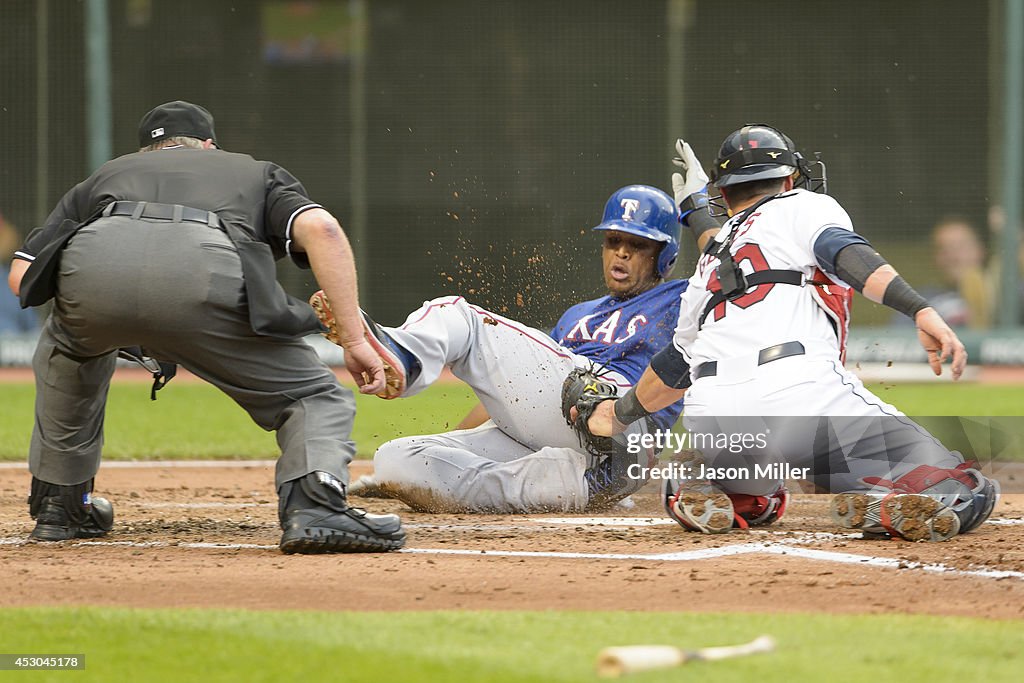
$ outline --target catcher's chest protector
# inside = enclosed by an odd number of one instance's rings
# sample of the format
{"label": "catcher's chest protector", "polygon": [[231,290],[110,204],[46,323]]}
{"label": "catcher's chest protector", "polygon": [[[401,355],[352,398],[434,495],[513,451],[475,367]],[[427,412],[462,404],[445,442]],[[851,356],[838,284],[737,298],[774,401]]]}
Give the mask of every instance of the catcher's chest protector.
{"label": "catcher's chest protector", "polygon": [[816,270],[813,279],[814,284],[809,286],[815,303],[820,306],[832,323],[837,336],[841,362],[845,365],[849,328],[853,299],[853,288],[838,285],[830,281],[820,270]]}

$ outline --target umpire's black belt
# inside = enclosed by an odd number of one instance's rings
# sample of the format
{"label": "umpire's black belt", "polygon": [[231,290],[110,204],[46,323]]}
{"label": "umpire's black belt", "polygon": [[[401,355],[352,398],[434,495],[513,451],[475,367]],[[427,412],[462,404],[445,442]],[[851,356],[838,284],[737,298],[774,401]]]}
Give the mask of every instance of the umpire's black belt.
{"label": "umpire's black belt", "polygon": [[116,201],[107,205],[102,213],[103,216],[127,216],[136,219],[141,219],[161,220],[173,222],[192,222],[204,224],[214,228],[220,228],[220,222],[218,216],[212,212],[176,204],[167,204],[147,202],[125,201]]}
{"label": "umpire's black belt", "polygon": [[[758,355],[758,366],[763,365],[784,358],[805,354],[805,348],[801,342],[795,341],[790,341],[761,349]],[[709,361],[696,366],[693,371],[693,379],[696,380],[705,377],[717,376],[718,372],[718,361]]]}

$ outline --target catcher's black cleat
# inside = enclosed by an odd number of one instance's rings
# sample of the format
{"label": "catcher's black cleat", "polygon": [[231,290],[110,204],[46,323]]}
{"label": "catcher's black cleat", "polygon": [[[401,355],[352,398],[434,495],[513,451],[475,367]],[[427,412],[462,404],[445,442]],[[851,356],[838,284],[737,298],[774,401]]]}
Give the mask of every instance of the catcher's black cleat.
{"label": "catcher's black cleat", "polygon": [[70,541],[74,539],[97,539],[104,535],[114,527],[114,506],[104,498],[89,498],[90,502],[82,507],[82,514],[72,516],[65,507],[66,499],[59,496],[47,496],[40,501],[38,511],[35,515],[36,525],[28,537],[33,541]]}
{"label": "catcher's black cleat", "polygon": [[404,545],[406,536],[397,515],[375,515],[347,505],[344,485],[336,478],[324,472],[314,472],[298,480],[288,482],[281,487],[280,521],[283,531],[279,547],[285,554],[297,554],[383,552],[400,549]]}

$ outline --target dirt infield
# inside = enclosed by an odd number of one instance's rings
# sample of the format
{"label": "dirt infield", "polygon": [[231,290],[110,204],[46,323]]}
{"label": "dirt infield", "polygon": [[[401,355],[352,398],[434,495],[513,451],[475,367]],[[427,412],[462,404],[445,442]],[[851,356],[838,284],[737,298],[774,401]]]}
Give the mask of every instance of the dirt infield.
{"label": "dirt infield", "polygon": [[[100,474],[97,492],[113,500],[117,515],[115,531],[101,542],[24,543],[31,526],[24,503],[30,477],[22,467],[0,469],[0,571],[4,578],[0,606],[51,605],[98,605],[136,607],[236,607],[266,609],[591,609],[749,611],[899,612],[1010,618],[1024,617],[1024,493],[1005,494],[992,520],[974,533],[940,544],[863,540],[836,527],[825,518],[826,497],[797,494],[785,518],[769,530],[710,537],[685,532],[663,518],[654,489],[641,491],[632,510],[616,509],[596,519],[581,515],[492,516],[421,514],[392,501],[365,500],[367,509],[402,513],[410,534],[407,551],[383,555],[286,556],[279,553],[272,464],[261,463],[241,467],[195,466],[106,467]],[[368,462],[354,465],[354,476],[369,470]]]}

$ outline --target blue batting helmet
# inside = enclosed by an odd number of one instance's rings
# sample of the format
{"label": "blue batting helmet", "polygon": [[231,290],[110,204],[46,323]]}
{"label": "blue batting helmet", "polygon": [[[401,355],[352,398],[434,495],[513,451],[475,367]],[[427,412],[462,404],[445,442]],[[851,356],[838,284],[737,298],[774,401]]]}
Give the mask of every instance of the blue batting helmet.
{"label": "blue batting helmet", "polygon": [[678,255],[681,230],[678,210],[672,198],[664,192],[654,187],[642,185],[629,185],[618,190],[612,194],[605,206],[602,222],[593,230],[612,230],[626,233],[663,243],[656,265],[659,276],[663,278],[668,276],[675,264]]}

